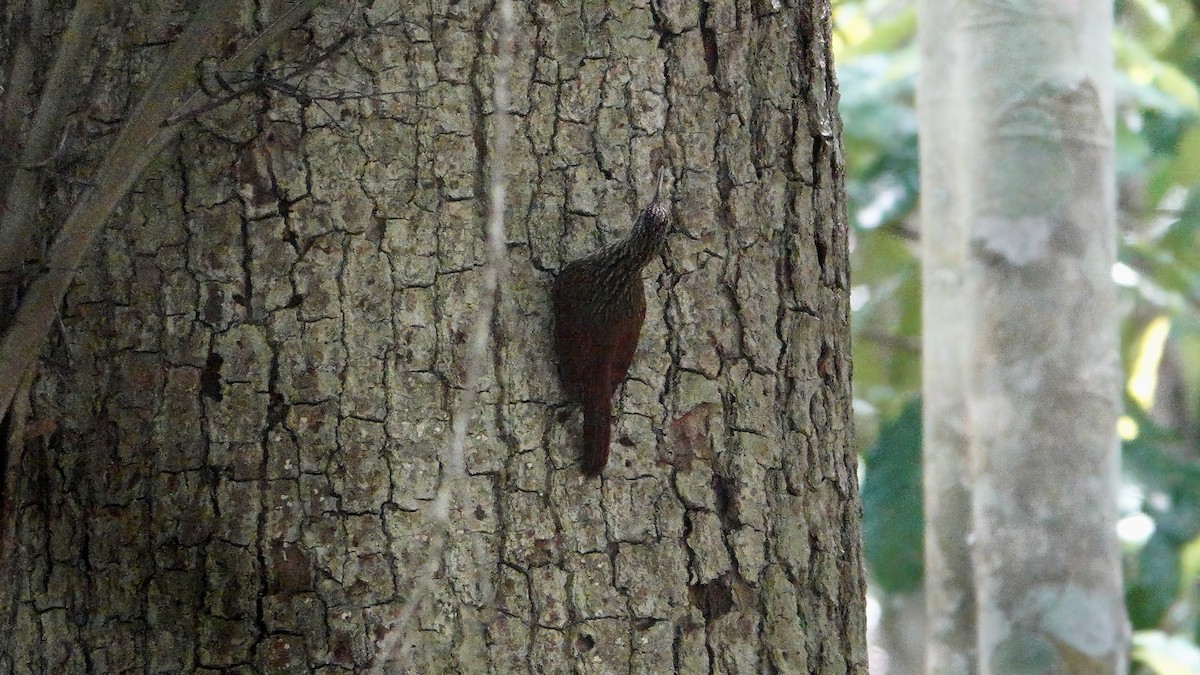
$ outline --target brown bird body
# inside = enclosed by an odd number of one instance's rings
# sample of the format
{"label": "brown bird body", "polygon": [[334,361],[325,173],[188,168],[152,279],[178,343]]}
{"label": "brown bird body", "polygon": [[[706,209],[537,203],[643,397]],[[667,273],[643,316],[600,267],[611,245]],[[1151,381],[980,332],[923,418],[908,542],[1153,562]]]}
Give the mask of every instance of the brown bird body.
{"label": "brown bird body", "polygon": [[646,309],[641,269],[663,249],[667,232],[667,208],[658,201],[662,176],[653,202],[642,211],[629,236],[565,266],[555,281],[553,292],[553,306],[555,317],[555,345],[563,386],[567,393],[581,401],[584,413],[582,471],[589,476],[597,476],[605,466],[609,453],[612,394],[625,379],[634,357]]}

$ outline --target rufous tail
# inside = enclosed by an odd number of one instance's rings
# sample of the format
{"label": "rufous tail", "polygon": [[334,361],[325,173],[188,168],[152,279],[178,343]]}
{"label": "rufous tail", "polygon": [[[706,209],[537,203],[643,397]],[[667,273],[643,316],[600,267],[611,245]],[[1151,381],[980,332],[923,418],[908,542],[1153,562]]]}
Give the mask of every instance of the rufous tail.
{"label": "rufous tail", "polygon": [[606,465],[609,455],[611,427],[611,392],[601,385],[594,388],[589,388],[583,392],[583,432],[584,438],[581,471],[589,477],[597,477]]}

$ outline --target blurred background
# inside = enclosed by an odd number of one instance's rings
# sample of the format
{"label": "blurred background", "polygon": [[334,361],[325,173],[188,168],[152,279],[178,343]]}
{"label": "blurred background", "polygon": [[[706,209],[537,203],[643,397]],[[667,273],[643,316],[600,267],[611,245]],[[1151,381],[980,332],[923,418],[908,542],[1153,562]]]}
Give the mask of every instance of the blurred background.
{"label": "blurred background", "polygon": [[[1118,429],[1123,442],[1123,484],[1120,501],[1127,606],[1134,631],[1133,673],[1200,674],[1200,365],[1200,0],[1118,0],[1115,5],[1116,152],[1120,261],[1112,271],[1123,301],[1121,326],[1126,404]],[[872,583],[869,606],[873,673],[920,673],[923,644],[920,367],[921,352],[921,288],[918,209],[919,183],[915,89],[919,61],[916,39],[916,5],[909,0],[835,0],[835,52],[840,85],[852,233],[855,404],[859,450],[863,458],[864,536]]]}

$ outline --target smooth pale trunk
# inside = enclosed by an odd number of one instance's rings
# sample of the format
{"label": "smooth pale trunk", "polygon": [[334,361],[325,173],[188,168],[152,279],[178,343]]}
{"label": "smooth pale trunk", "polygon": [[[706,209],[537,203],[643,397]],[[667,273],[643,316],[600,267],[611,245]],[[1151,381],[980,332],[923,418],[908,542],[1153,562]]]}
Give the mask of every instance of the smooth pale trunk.
{"label": "smooth pale trunk", "polygon": [[[960,534],[971,549],[977,613],[977,670],[981,673],[1123,673],[1128,640],[1115,529],[1119,467],[1115,423],[1119,410],[1118,317],[1110,271],[1116,256],[1112,146],[1111,8],[1103,3],[929,3],[924,4],[923,18],[935,4],[955,19],[940,37],[923,30],[923,40],[961,40],[944,85],[965,87],[947,102],[962,109],[952,117],[956,184],[958,209],[927,215],[925,239],[955,238],[941,220],[961,212],[966,230],[961,270],[964,289],[960,314],[967,352],[964,376],[972,529]],[[926,337],[926,358],[951,359],[955,350],[938,349],[936,336]],[[936,465],[926,473],[937,489],[953,489],[954,476],[938,475]],[[927,259],[928,287],[936,290],[946,274]],[[930,672],[958,672],[931,657]],[[924,182],[925,195],[937,198],[939,186]],[[946,580],[931,577],[930,589],[940,589]],[[926,331],[937,332],[945,327],[931,322]],[[953,423],[953,415],[928,425]],[[937,321],[936,305],[926,318]]]}
{"label": "smooth pale trunk", "polygon": [[919,4],[921,63],[918,97],[922,197],[921,201],[923,286],[923,448],[927,630],[926,661],[928,672],[949,675],[967,675],[975,672],[976,611],[970,549],[966,535],[971,526],[971,495],[967,481],[967,452],[964,398],[968,332],[964,271],[968,235],[965,223],[963,165],[969,158],[963,138],[965,106],[960,59],[964,46],[956,27],[960,7],[954,3],[931,0]]}

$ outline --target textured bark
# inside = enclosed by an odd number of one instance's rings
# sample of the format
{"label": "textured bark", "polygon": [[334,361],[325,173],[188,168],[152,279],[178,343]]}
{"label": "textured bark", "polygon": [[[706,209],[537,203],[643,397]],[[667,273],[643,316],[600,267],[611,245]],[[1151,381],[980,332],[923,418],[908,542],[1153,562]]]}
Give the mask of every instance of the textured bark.
{"label": "textured bark", "polygon": [[[1116,252],[1113,146],[1111,6],[1103,3],[1000,3],[928,1],[921,15],[946,18],[923,30],[923,41],[957,42],[940,85],[962,90],[939,100],[958,109],[939,118],[942,129],[923,121],[922,132],[951,135],[931,143],[950,155],[923,174],[923,190],[937,202],[927,205],[924,237],[950,241],[926,243],[926,269],[934,306],[927,308],[926,356],[949,361],[926,368],[941,377],[924,385],[938,395],[929,413],[931,436],[928,503],[940,509],[929,537],[931,630],[929,671],[941,673],[1123,673],[1127,667],[1128,638],[1116,527],[1119,468],[1115,423],[1121,405],[1116,294],[1110,275]],[[966,608],[963,571],[970,568],[975,600],[975,645],[944,622]],[[940,323],[955,306],[963,327],[966,361],[957,348],[939,349],[954,329]],[[936,87],[925,81],[923,112],[939,101]],[[967,447],[966,465],[950,446],[959,434]],[[970,512],[950,510],[963,502],[962,479],[969,485]],[[967,472],[956,476],[948,471],[956,462]],[[947,291],[960,292],[963,300],[946,299]]]}
{"label": "textured bark", "polygon": [[[494,337],[449,538],[431,594],[418,605],[404,660],[411,672],[866,672],[856,458],[850,446],[849,288],[840,147],[826,2],[782,8],[747,2],[735,4],[530,3],[517,8],[516,60],[510,78],[515,116],[507,155],[509,264],[493,323]],[[38,368],[14,482],[15,536],[0,585],[0,672],[326,672],[366,669],[389,623],[408,602],[429,548],[431,507],[464,377],[465,339],[478,306],[490,157],[493,9],[462,2],[443,12],[404,4],[404,26],[361,39],[304,82],[309,94],[380,91],[386,95],[335,102],[265,93],[202,116],[154,167],[103,234],[64,304],[62,327]],[[612,459],[600,480],[584,480],[577,466],[578,414],[568,414],[552,363],[549,287],[561,264],[625,233],[653,189],[654,157],[671,169],[674,233],[662,261],[647,268],[647,320],[630,380],[617,395]],[[181,20],[134,14],[138,33],[116,57],[138,74]],[[337,39],[349,8],[333,5],[272,58],[277,65]]]}

